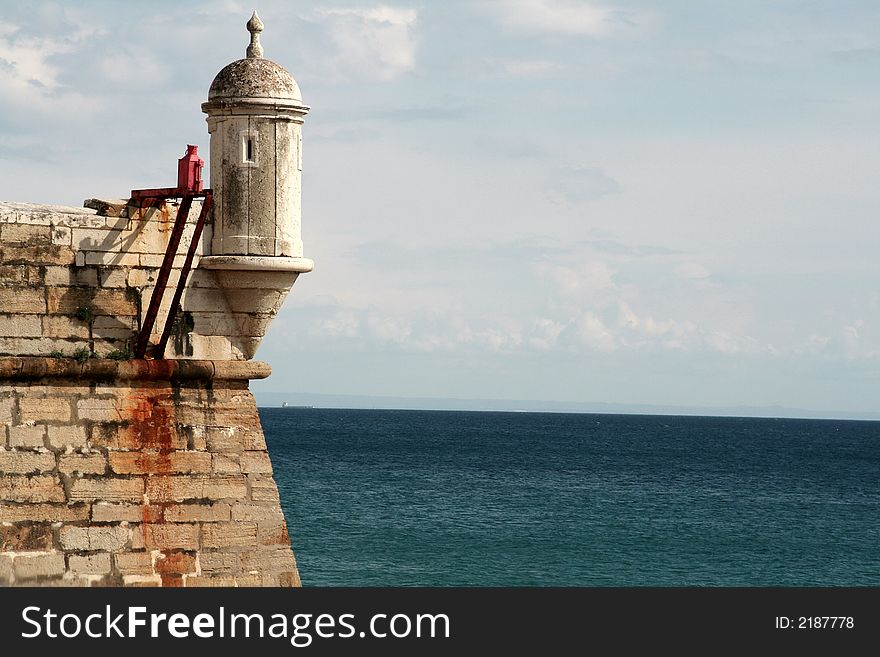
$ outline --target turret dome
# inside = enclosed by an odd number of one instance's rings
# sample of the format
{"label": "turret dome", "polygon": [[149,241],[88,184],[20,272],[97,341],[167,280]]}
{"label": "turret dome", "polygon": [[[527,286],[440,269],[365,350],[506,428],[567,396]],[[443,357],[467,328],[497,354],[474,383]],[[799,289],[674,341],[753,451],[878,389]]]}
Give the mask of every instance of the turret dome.
{"label": "turret dome", "polygon": [[263,31],[263,24],[255,12],[247,24],[247,28],[251,35],[251,42],[246,51],[247,57],[233,62],[222,69],[213,80],[208,95],[208,101],[264,99],[295,101],[301,103],[301,93],[298,85],[289,72],[282,66],[270,60],[263,58],[263,49],[259,41],[259,33]]}

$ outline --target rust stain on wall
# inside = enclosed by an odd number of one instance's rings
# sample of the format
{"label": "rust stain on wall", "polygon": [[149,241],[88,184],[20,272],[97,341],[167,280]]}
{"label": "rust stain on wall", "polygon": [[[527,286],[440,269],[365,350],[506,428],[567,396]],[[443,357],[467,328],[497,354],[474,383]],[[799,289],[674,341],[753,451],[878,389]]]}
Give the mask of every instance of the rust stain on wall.
{"label": "rust stain on wall", "polygon": [[[175,440],[178,436],[173,390],[169,388],[145,388],[134,391],[127,401],[128,428],[130,443],[139,447],[135,463],[138,471],[144,473],[145,489],[150,478],[173,473],[170,454],[175,448]],[[160,493],[157,497],[163,501],[145,500],[142,506],[141,515],[144,546],[147,551],[159,549],[160,555],[157,565],[157,571],[161,578],[163,586],[178,587],[183,586],[183,578],[181,570],[182,560],[179,553],[160,549],[155,542],[152,527],[165,524],[165,510],[169,504],[169,492],[165,478],[157,478]]]}

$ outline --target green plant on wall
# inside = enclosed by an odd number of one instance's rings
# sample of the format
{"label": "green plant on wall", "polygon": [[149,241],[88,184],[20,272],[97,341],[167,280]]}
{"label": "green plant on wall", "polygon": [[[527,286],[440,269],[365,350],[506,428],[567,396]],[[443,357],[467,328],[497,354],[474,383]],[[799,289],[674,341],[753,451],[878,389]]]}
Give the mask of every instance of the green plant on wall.
{"label": "green plant on wall", "polygon": [[133,358],[133,354],[130,348],[127,345],[124,349],[120,350],[113,350],[106,354],[106,358],[115,360],[120,361],[125,360],[129,360]]}
{"label": "green plant on wall", "polygon": [[93,309],[89,306],[80,306],[75,310],[74,316],[79,320],[88,323],[92,321],[93,315]]}
{"label": "green plant on wall", "polygon": [[73,357],[77,362],[83,363],[92,357],[91,351],[86,347],[82,347],[73,352]]}

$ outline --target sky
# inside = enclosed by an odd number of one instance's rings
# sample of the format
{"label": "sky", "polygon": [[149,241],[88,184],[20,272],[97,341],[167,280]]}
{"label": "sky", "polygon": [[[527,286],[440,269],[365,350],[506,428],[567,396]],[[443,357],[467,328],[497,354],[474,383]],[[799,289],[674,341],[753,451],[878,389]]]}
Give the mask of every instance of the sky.
{"label": "sky", "polygon": [[691,406],[775,405],[838,412],[880,412],[880,294],[877,249],[880,238],[880,5],[871,1],[745,0],[589,0],[299,1],[9,2],[0,5],[0,199],[77,205],[92,196],[123,197],[131,189],[169,184],[187,142],[208,150],[208,133],[200,105],[216,72],[245,53],[247,20],[255,7],[264,22],[264,55],[291,70],[312,110],[304,125],[303,240],[316,270],[300,277],[257,354],[275,370],[256,390],[423,397],[516,399]]}

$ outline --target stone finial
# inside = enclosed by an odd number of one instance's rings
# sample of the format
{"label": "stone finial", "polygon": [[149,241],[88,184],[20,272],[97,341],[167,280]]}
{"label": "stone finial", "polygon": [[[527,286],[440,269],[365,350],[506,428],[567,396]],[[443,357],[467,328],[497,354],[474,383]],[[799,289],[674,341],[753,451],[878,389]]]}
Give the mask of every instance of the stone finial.
{"label": "stone finial", "polygon": [[264,26],[255,10],[252,16],[247,23],[246,26],[250,34],[251,40],[246,52],[247,58],[263,59],[263,49],[259,39],[259,33],[263,31]]}

